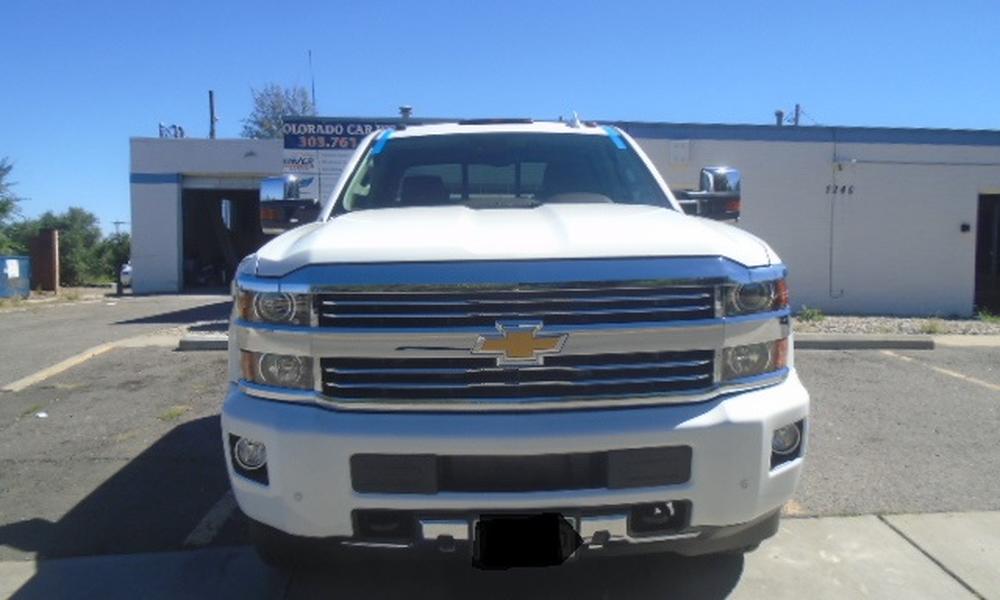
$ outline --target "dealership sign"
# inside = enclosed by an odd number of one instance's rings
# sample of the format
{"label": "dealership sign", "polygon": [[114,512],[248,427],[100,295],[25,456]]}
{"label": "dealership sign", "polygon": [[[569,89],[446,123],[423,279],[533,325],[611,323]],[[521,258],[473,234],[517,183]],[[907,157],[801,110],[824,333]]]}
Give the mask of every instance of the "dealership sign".
{"label": "dealership sign", "polygon": [[282,131],[284,144],[283,165],[284,173],[296,174],[304,178],[313,177],[311,184],[301,188],[301,193],[324,201],[332,191],[351,156],[366,136],[377,130],[392,127],[393,123],[333,118],[311,117],[289,117],[284,120]]}
{"label": "dealership sign", "polygon": [[374,131],[391,126],[372,122],[332,122],[324,120],[320,122],[310,121],[286,121],[283,125],[284,149],[294,149],[351,150],[355,149],[363,138]]}

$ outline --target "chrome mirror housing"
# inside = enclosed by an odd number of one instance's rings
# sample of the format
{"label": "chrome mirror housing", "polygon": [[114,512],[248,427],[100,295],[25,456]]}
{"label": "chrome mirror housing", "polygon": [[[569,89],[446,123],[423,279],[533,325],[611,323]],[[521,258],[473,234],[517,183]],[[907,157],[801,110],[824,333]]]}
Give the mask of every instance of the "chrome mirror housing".
{"label": "chrome mirror housing", "polygon": [[677,192],[676,195],[685,213],[721,221],[736,222],[739,218],[741,210],[741,184],[742,176],[739,170],[724,166],[702,167],[699,179],[699,190],[689,190]]}
{"label": "chrome mirror housing", "polygon": [[260,186],[260,216],[262,232],[267,235],[277,235],[306,223],[316,220],[320,211],[319,201],[315,198],[301,198],[302,180],[295,174],[287,174],[279,177],[271,177],[263,179]]}

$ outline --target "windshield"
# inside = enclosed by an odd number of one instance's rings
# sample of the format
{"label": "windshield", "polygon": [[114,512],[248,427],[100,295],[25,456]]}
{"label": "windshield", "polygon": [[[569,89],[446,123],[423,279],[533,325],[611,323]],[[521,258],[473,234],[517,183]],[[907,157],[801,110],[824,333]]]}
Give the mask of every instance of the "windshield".
{"label": "windshield", "polygon": [[337,206],[337,212],[385,208],[461,205],[477,208],[531,207],[549,203],[613,203],[646,204],[670,207],[667,197],[636,152],[621,139],[601,135],[522,133],[475,133],[393,138],[369,152],[356,170]]}

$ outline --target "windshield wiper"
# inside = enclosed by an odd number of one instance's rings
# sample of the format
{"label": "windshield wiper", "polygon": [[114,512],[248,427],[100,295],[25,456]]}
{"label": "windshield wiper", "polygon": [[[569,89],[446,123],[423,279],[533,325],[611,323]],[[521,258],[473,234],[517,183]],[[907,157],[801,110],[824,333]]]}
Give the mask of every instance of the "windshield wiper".
{"label": "windshield wiper", "polygon": [[470,198],[461,203],[471,209],[495,209],[518,208],[535,208],[542,205],[542,202],[531,198]]}

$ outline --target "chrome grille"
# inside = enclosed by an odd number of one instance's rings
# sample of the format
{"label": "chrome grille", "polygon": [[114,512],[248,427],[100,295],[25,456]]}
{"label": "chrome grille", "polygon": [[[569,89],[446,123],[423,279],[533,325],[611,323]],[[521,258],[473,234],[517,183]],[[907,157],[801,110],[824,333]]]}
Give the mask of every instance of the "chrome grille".
{"label": "chrome grille", "polygon": [[673,394],[708,390],[713,384],[714,351],[709,350],[692,351],[592,354],[588,355],[561,355],[546,357],[543,365],[514,368],[497,367],[495,358],[474,356],[455,358],[325,358],[321,360],[323,392],[327,397],[342,400],[385,400],[424,401],[500,400],[519,401]]}
{"label": "chrome grille", "polygon": [[547,325],[603,325],[705,319],[715,318],[715,288],[711,286],[670,286],[623,283],[597,287],[568,285],[555,288],[531,288],[492,290],[470,290],[461,288],[427,291],[407,291],[389,290],[373,292],[344,291],[317,294],[318,326],[375,329],[390,329],[493,326],[498,320],[541,320]]}

